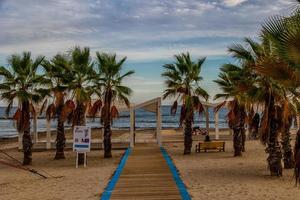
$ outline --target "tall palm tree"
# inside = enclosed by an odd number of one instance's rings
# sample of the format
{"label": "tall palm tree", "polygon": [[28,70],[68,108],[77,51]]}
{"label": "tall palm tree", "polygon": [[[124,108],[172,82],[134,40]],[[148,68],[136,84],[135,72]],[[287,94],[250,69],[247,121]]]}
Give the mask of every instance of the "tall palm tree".
{"label": "tall palm tree", "polygon": [[245,148],[245,126],[246,114],[247,98],[245,94],[245,89],[249,88],[251,82],[248,75],[247,77],[245,69],[244,69],[232,64],[226,64],[221,67],[221,72],[219,75],[219,79],[215,80],[215,81],[223,91],[223,93],[217,94],[214,99],[218,99],[221,98],[226,100],[215,108],[216,111],[226,104],[229,109],[228,116],[228,123],[229,127],[233,130],[233,138],[234,156],[241,156]]}
{"label": "tall palm tree", "polygon": [[118,61],[116,54],[112,54],[102,53],[96,52],[98,70],[93,84],[97,95],[98,95],[99,100],[95,102],[92,108],[92,115],[96,115],[94,114],[102,108],[102,99],[104,103],[101,114],[101,120],[104,126],[104,136],[103,140],[104,148],[104,158],[108,158],[112,157],[111,150],[111,125],[113,118],[118,117],[118,111],[114,103],[125,103],[126,107],[130,107],[130,103],[128,97],[132,94],[132,90],[130,88],[123,85],[124,80],[134,73],[134,71],[129,71],[122,73],[124,64],[126,60],[126,56]]}
{"label": "tall palm tree", "polygon": [[[261,34],[263,38],[266,38],[270,40],[274,43],[274,50],[277,54],[280,59],[280,62],[273,62],[272,65],[264,65],[264,69],[263,66],[261,71],[266,73],[270,72],[269,75],[274,79],[282,84],[290,94],[290,98],[298,111],[299,116],[299,100],[300,68],[300,47],[299,43],[300,39],[300,1],[298,0],[294,10],[289,17],[278,16],[274,16],[268,20],[263,26]],[[293,159],[290,155],[292,151],[290,144],[290,135],[287,129],[289,126],[289,120],[285,119],[285,130],[283,130],[283,141],[282,143],[284,151],[284,157],[285,167],[290,168],[293,164]],[[296,159],[296,163],[300,163],[300,159],[298,162]],[[293,153],[297,155],[297,151]],[[294,156],[294,158],[299,158],[296,156]]]}
{"label": "tall palm tree", "polygon": [[268,159],[267,158],[271,175],[281,176],[282,172],[281,157],[282,159],[281,148],[278,139],[279,134],[282,125],[281,110],[279,106],[286,98],[286,91],[282,85],[264,73],[264,66],[271,65],[276,62],[280,61],[276,53],[273,48],[274,43],[270,40],[264,38],[260,43],[254,41],[246,37],[244,46],[240,44],[233,45],[230,49],[231,54],[240,61],[242,65],[246,67],[255,77],[252,87],[247,92],[248,97],[251,98],[254,103],[262,105],[264,110],[261,121],[261,127],[259,131],[261,135],[261,140],[267,146],[266,151],[269,154]]}
{"label": "tall palm tree", "polygon": [[18,108],[13,118],[17,121],[17,129],[19,133],[23,133],[23,140],[22,140],[24,156],[23,161],[23,165],[30,165],[32,162],[32,140],[30,132],[30,118],[36,115],[33,103],[34,104],[40,103],[49,91],[43,88],[44,85],[48,83],[44,76],[37,73],[38,68],[44,59],[44,57],[40,56],[33,60],[30,52],[25,52],[21,55],[14,54],[8,58],[9,67],[0,67],[0,76],[3,77],[0,86],[1,95],[1,99],[8,102],[8,106],[5,113],[9,114],[10,110],[16,100]]}
{"label": "tall palm tree", "polygon": [[[93,92],[92,87],[92,81],[95,76],[95,72],[93,68],[93,62],[91,61],[90,50],[88,47],[81,48],[77,46],[70,51],[71,61],[71,68],[69,73],[72,78],[68,83],[68,88],[71,92],[71,96],[69,100],[65,104],[69,120],[72,121],[72,126],[85,126],[86,122],[85,118],[86,110],[91,100],[91,96]],[[83,154],[79,153],[79,164],[83,164],[84,160]]]}
{"label": "tall palm tree", "polygon": [[[70,71],[70,62],[65,55],[57,54],[50,62],[45,60],[42,65],[45,71],[46,78],[48,78],[50,83],[49,87],[51,90],[53,96],[52,103],[48,105],[46,114],[47,120],[51,120],[52,117],[57,117],[57,124],[56,147],[56,154],[54,159],[65,159],[64,150],[66,138],[65,137],[64,125],[65,117],[66,113],[64,107],[68,104],[65,104],[65,100],[66,92],[68,88],[68,84],[72,79]],[[49,99],[46,99],[41,109],[41,114],[47,105]]]}
{"label": "tall palm tree", "polygon": [[176,98],[171,109],[171,113],[175,115],[177,108],[178,100],[182,101],[180,124],[184,123],[184,154],[190,154],[192,146],[192,126],[194,115],[194,111],[198,111],[201,113],[204,109],[199,98],[203,98],[207,101],[209,97],[208,93],[204,89],[200,87],[200,82],[203,78],[200,76],[201,68],[206,58],[202,58],[197,60],[197,62],[192,61],[191,57],[189,53],[183,53],[175,56],[175,62],[170,64],[166,64],[163,66],[165,70],[162,75],[165,79],[166,88],[164,92],[163,99],[165,99],[168,97]]}

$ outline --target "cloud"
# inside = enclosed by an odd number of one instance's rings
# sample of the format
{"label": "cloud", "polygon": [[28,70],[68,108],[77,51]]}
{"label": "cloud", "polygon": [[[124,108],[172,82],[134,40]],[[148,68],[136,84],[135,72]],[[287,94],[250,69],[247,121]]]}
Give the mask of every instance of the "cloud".
{"label": "cloud", "polygon": [[239,5],[242,4],[242,3],[248,1],[246,0],[223,0],[225,5],[226,6],[230,7],[234,7]]}
{"label": "cloud", "polygon": [[[128,62],[154,62],[159,59],[170,59],[175,54],[188,51],[194,56],[203,56],[226,55],[228,46],[234,42],[239,42],[244,37],[255,37],[260,29],[260,24],[271,15],[290,12],[290,7],[286,0],[213,0],[153,0],[149,1],[133,0],[53,0],[49,1],[31,0],[26,0],[26,5],[19,0],[0,0],[0,65],[5,64],[6,57],[10,54],[25,51],[32,51],[33,55],[43,54],[49,58],[58,52],[65,52],[75,45],[90,46],[94,56],[94,51],[103,51],[116,52],[120,56],[128,56]],[[154,78],[160,75],[156,71],[160,65],[152,71],[153,63],[149,63],[143,70],[137,68],[138,76],[143,77],[144,81],[136,81],[132,84],[137,93],[138,99],[161,94],[160,79]],[[147,93],[143,88],[139,87],[139,83],[144,83],[144,87],[151,88],[151,92]],[[148,75],[152,70],[151,77]]]}
{"label": "cloud", "polygon": [[272,14],[283,12],[286,6],[283,0],[248,1],[242,6],[234,8],[247,0],[218,0],[214,1],[206,0],[201,1],[193,0],[154,0],[150,1],[130,0],[119,1],[115,0],[89,0],[85,1],[77,0],[55,0],[42,2],[37,0],[26,0],[26,7],[16,0],[5,1],[0,0],[0,9],[3,8],[0,13],[0,53],[4,55],[25,50],[32,50],[36,54],[46,54],[50,56],[59,51],[63,51],[75,45],[84,45],[96,50],[118,51],[132,55],[136,58],[155,58],[159,55],[166,55],[168,50],[174,52],[189,49],[209,54],[226,54],[226,45],[245,36],[255,36],[258,32],[262,21]]}

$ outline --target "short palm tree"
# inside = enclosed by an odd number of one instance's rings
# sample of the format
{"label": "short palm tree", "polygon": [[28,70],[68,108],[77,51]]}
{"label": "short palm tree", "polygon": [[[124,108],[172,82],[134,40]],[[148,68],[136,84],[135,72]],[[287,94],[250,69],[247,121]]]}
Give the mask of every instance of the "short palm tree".
{"label": "short palm tree", "polygon": [[47,120],[51,120],[52,117],[57,117],[57,124],[56,147],[56,154],[54,159],[65,159],[64,150],[66,138],[65,137],[64,125],[65,117],[66,113],[64,108],[66,105],[65,98],[68,87],[68,83],[72,80],[73,76],[70,76],[70,62],[65,55],[58,54],[50,61],[44,61],[42,65],[45,72],[46,78],[48,78],[50,83],[49,85],[52,95],[52,103],[47,104],[49,99],[46,99],[41,109],[41,114],[47,105],[47,113],[46,111]]}
{"label": "short palm tree", "polygon": [[163,99],[165,99],[168,97],[177,98],[173,105],[171,109],[171,113],[175,115],[177,108],[178,100],[181,100],[182,104],[181,111],[180,124],[184,123],[184,154],[190,154],[192,146],[192,126],[194,115],[194,111],[203,112],[204,108],[200,101],[201,97],[207,101],[209,97],[208,93],[204,89],[200,87],[200,81],[203,79],[200,75],[202,66],[206,58],[202,58],[197,60],[197,62],[192,61],[189,53],[183,53],[175,56],[175,62],[170,64],[166,64],[163,66],[165,70],[162,75],[165,79],[166,88],[164,92]]}
{"label": "short palm tree", "polygon": [[99,100],[95,102],[92,108],[92,115],[96,115],[96,112],[100,110],[102,106],[102,101],[104,104],[101,114],[101,120],[103,124],[104,128],[104,136],[103,140],[104,148],[104,157],[108,158],[112,157],[111,150],[111,125],[113,118],[118,117],[118,111],[114,103],[124,103],[128,107],[130,107],[130,103],[128,97],[132,94],[132,90],[130,88],[123,85],[124,80],[134,73],[134,71],[129,71],[122,73],[124,63],[126,60],[126,56],[118,61],[115,54],[111,54],[103,53],[96,52],[97,60],[97,67],[98,65],[97,75],[94,79],[94,87]]}
{"label": "short palm tree", "polygon": [[0,86],[1,95],[1,99],[8,102],[8,106],[6,112],[8,114],[15,101],[17,102],[18,108],[13,118],[17,121],[17,129],[19,133],[23,133],[23,142],[22,140],[24,156],[23,161],[23,165],[28,165],[32,163],[32,139],[30,133],[30,118],[36,115],[35,110],[33,104],[40,103],[43,99],[49,92],[47,89],[44,89],[44,85],[48,83],[44,76],[37,73],[38,68],[44,59],[44,57],[40,56],[33,60],[30,52],[25,52],[21,55],[14,54],[8,59],[9,67],[0,67],[0,76],[3,77]]}

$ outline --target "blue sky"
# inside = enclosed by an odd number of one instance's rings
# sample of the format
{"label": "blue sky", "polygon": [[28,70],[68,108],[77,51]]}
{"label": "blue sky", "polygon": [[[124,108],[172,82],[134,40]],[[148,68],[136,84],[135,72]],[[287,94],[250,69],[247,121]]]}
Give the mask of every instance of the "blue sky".
{"label": "blue sky", "polygon": [[120,56],[128,56],[126,68],[135,70],[136,74],[125,82],[134,89],[133,102],[140,102],[154,97],[161,96],[164,87],[162,78],[160,76],[163,64],[172,62],[172,56],[177,53],[189,51],[195,59],[207,55],[207,60],[202,71],[203,80],[202,84],[212,96],[218,92],[218,87],[211,81],[217,78],[219,68],[223,63],[232,62],[225,49],[234,42],[239,42],[244,37],[255,37],[259,31],[261,24],[270,16],[276,14],[284,14],[289,11],[292,0],[127,0],[50,0],[46,1],[40,0],[0,0],[0,65],[6,65],[6,57],[13,53],[19,53],[25,50],[30,51],[35,55],[42,54],[49,58],[58,52],[64,52],[76,45],[89,46],[93,52],[98,51],[115,52]]}

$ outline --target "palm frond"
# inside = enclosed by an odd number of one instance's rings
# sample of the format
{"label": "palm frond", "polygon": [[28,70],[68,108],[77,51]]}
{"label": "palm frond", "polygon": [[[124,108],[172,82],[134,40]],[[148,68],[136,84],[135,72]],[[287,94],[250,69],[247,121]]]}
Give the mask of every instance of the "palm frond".
{"label": "palm frond", "polygon": [[176,114],[178,104],[177,100],[175,101],[174,101],[173,105],[171,107],[171,111],[170,112],[172,116],[175,116]]}

